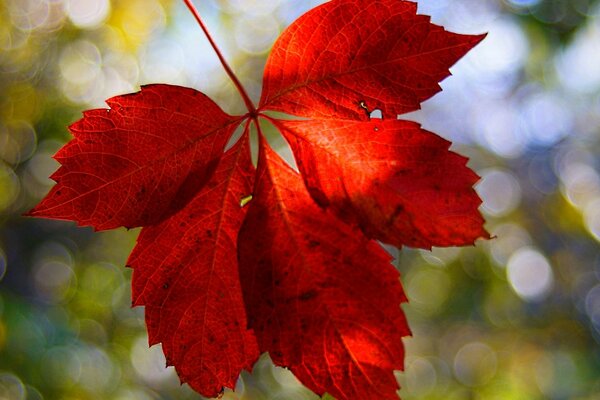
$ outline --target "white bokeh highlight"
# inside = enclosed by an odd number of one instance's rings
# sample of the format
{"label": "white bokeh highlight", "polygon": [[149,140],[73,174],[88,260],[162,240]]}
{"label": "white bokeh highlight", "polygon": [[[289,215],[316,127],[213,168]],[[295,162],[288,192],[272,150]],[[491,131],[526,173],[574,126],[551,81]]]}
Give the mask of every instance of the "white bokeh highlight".
{"label": "white bokeh highlight", "polygon": [[512,288],[518,296],[527,301],[532,301],[541,300],[548,295],[553,286],[554,280],[552,269],[548,261],[545,256],[535,249],[531,247],[525,247],[518,250],[512,255],[508,261],[507,270],[507,277]]}

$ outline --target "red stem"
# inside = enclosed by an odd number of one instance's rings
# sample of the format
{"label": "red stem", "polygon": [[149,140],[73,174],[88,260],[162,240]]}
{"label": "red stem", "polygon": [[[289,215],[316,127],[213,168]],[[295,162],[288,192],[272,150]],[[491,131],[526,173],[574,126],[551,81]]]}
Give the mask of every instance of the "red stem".
{"label": "red stem", "polygon": [[243,86],[225,59],[211,36],[198,11],[192,3],[191,0],[184,0],[184,2],[197,21],[208,40],[218,57],[227,74],[233,82],[242,97],[251,117],[255,116],[257,112],[254,105]]}

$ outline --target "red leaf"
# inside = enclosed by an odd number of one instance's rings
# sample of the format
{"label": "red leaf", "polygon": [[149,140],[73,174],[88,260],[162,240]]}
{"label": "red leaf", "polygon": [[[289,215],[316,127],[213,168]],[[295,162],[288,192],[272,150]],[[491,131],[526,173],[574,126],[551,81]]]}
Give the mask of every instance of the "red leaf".
{"label": "red leaf", "polygon": [[289,367],[302,382],[318,394],[328,392],[339,399],[395,399],[398,386],[392,370],[403,368],[404,350],[401,339],[409,330],[399,304],[405,300],[397,272],[390,264],[391,257],[378,245],[313,203],[299,176],[278,157],[262,139],[255,194],[239,238],[242,284],[251,327],[255,330],[261,351],[269,351],[274,362],[278,365]]}
{"label": "red leaf", "polygon": [[[373,239],[397,245],[424,247],[472,244],[477,237],[488,238],[477,208],[481,202],[472,188],[478,177],[466,166],[466,159],[448,150],[450,143],[412,123],[395,119],[398,114],[418,109],[420,103],[440,90],[438,82],[449,75],[449,67],[484,37],[453,34],[429,22],[429,17],[416,15],[416,4],[399,0],[331,0],[295,21],[275,44],[264,73],[264,91],[257,110],[219,51],[190,0],[184,0],[201,26],[247,105],[248,113],[241,117],[229,116],[205,95],[192,89],[166,85],[145,86],[141,92],[108,99],[109,109],[90,110],[70,128],[74,138],[54,156],[63,166],[52,176],[58,183],[30,215],[69,220],[98,229],[144,226],[128,263],[133,267],[133,305],[145,305],[150,344],[161,342],[169,364],[174,365],[181,379],[206,396],[217,396],[224,387],[233,387],[241,369],[249,369],[260,353],[267,350],[276,364],[289,367],[304,384],[318,393],[328,392],[341,400],[396,398],[397,384],[392,370],[403,368],[404,349],[401,338],[410,333],[399,303],[406,300],[390,257]],[[291,144],[301,175],[293,171],[267,146],[258,125],[260,115],[272,121]],[[257,172],[251,164],[248,140],[250,122],[257,126],[261,140]],[[240,141],[223,154],[224,149],[236,127],[245,122],[245,132]],[[280,111],[306,119],[293,121],[272,119],[264,110]],[[392,119],[369,121],[369,113],[376,108]]]}
{"label": "red leaf", "polygon": [[259,354],[254,334],[248,329],[240,285],[236,252],[237,235],[245,214],[245,208],[240,208],[240,199],[251,192],[254,170],[250,160],[247,134],[225,154],[210,181],[182,210],[158,225],[143,228],[128,263],[134,270],[132,286],[135,305],[144,305],[150,344],[161,343],[169,365],[175,365],[180,378],[205,396],[214,397],[225,387],[233,387],[242,368],[251,369]]}
{"label": "red leaf", "polygon": [[484,35],[461,35],[448,32],[441,27],[431,24],[428,16],[416,15],[417,3],[395,0],[333,0],[313,9],[294,22],[277,40],[267,61],[263,79],[263,90],[260,106],[265,109],[280,111],[304,117],[325,118],[368,119],[369,110],[380,109],[384,116],[392,117],[419,109],[420,103],[441,90],[438,82],[450,75],[449,68],[470,49],[483,39]]}
{"label": "red leaf", "polygon": [[331,120],[308,121],[274,121],[290,144],[307,187],[320,205],[331,208],[344,220],[355,220],[370,237],[398,246],[406,245],[414,247],[448,246],[472,244],[477,238],[489,236],[482,226],[484,221],[477,209],[481,202],[472,187],[479,177],[465,166],[467,159],[447,150],[451,143],[423,129],[416,123],[398,120],[373,120],[368,122]]}
{"label": "red leaf", "polygon": [[130,228],[156,223],[185,205],[209,177],[222,154],[223,149],[240,119],[225,113],[205,95],[192,89],[168,85],[151,85],[143,87],[141,92],[112,98],[106,101],[111,108],[86,111],[82,119],[69,127],[74,138],[54,156],[63,165],[52,177],[57,183],[46,197],[29,215],[76,221],[81,225],[92,225],[97,231],[123,226]]}

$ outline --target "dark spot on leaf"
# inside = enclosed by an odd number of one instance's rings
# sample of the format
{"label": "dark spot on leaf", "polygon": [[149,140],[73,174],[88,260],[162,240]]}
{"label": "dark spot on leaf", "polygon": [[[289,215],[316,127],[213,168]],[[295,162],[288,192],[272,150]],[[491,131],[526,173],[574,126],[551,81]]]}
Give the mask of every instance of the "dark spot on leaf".
{"label": "dark spot on leaf", "polygon": [[322,191],[318,189],[313,187],[314,188],[309,188],[309,192],[311,196],[320,206],[324,208],[328,207],[330,203],[327,197]]}
{"label": "dark spot on leaf", "polygon": [[398,216],[404,212],[404,206],[400,204],[398,205],[397,205],[390,217],[388,223],[390,225],[394,223]]}
{"label": "dark spot on leaf", "polygon": [[299,297],[300,300],[303,301],[307,301],[317,296],[318,294],[316,290],[309,290],[309,291],[302,293]]}

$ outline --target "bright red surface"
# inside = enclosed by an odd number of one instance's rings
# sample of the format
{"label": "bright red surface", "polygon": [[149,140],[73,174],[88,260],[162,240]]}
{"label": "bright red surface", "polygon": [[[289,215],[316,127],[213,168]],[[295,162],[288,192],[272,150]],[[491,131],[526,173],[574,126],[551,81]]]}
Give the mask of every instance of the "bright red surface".
{"label": "bright red surface", "polygon": [[[289,27],[275,44],[264,73],[264,89],[257,113],[279,111],[306,118],[294,121],[270,119],[291,145],[301,174],[292,171],[261,138],[257,172],[250,161],[247,126],[242,139],[224,154],[225,147],[234,130],[244,121],[257,123],[258,115],[252,106],[246,116],[229,116],[200,91],[169,85],[144,86],[140,92],[108,99],[109,109],[90,110],[70,128],[74,138],[55,155],[62,167],[52,176],[58,183],[29,215],[70,220],[99,229],[143,226],[142,231],[128,263],[133,269],[133,305],[145,305],[150,344],[161,342],[169,364],[174,365],[181,379],[205,396],[214,397],[225,387],[233,387],[241,370],[250,368],[261,352],[268,351],[276,364],[290,368],[303,383],[319,394],[330,392],[339,400],[396,398],[397,383],[392,371],[403,368],[404,350],[401,338],[410,332],[399,303],[406,300],[396,271],[390,264],[390,257],[374,239],[400,246],[428,247],[472,244],[476,238],[488,238],[478,208],[480,201],[472,187],[478,178],[466,165],[466,159],[448,150],[450,143],[410,122],[396,120],[397,115],[420,108],[420,103],[440,90],[438,82],[449,75],[448,68],[484,37],[449,33],[416,14],[416,4],[398,0],[333,0],[308,12]],[[369,120],[369,111],[380,109],[386,120]],[[253,199],[245,207],[239,203],[252,193]]]}

